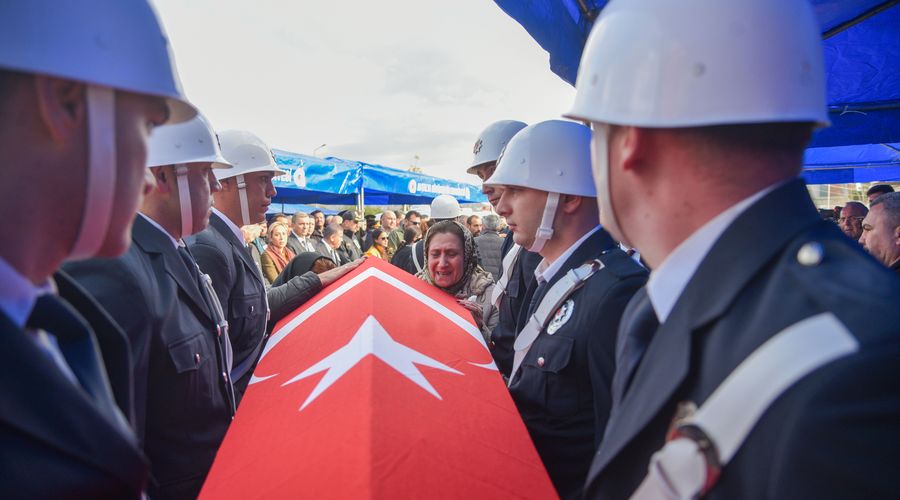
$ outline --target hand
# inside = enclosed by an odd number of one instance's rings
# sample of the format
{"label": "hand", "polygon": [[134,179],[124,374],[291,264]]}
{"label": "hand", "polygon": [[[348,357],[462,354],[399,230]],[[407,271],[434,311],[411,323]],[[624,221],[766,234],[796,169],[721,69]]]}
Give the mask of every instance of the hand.
{"label": "hand", "polygon": [[366,259],[361,258],[354,261],[335,268],[324,272],[318,275],[323,288],[328,286],[359,266]]}
{"label": "hand", "polygon": [[483,316],[482,305],[476,302],[469,300],[458,299],[458,303],[466,309],[471,313],[479,329],[483,329]]}

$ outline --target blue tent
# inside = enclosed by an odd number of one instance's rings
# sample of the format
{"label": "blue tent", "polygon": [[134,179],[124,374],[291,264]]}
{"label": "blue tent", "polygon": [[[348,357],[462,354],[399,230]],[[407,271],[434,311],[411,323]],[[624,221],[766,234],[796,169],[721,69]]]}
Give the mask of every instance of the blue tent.
{"label": "blue tent", "polygon": [[[828,75],[828,103],[832,126],[815,133],[807,156],[809,172],[805,176],[810,183],[830,183],[832,179],[900,180],[900,156],[896,153],[900,138],[900,54],[900,0],[811,0],[822,28],[825,64]],[[606,4],[607,0],[494,0],[504,11],[522,25],[528,32],[550,55],[550,69],[570,84],[574,84],[583,47],[595,18]],[[836,170],[826,175],[819,174],[828,169]]]}
{"label": "blue tent", "polygon": [[291,173],[276,178],[273,182],[278,192],[274,201],[284,203],[305,203],[354,205],[360,203],[359,196],[369,205],[391,205],[428,203],[439,194],[449,194],[462,203],[476,203],[488,201],[477,186],[363,162],[345,160],[333,157],[320,158],[274,149],[276,162]]}

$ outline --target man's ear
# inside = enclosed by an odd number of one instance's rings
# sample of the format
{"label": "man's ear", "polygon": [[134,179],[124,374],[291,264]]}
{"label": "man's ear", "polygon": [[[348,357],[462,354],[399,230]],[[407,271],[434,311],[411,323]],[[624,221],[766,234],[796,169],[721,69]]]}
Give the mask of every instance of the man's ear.
{"label": "man's ear", "polygon": [[155,182],[155,190],[160,193],[164,194],[173,193],[173,186],[175,179],[173,166],[159,166],[157,167],[152,167],[148,168]]}
{"label": "man's ear", "polygon": [[645,162],[648,150],[652,142],[651,137],[651,133],[649,130],[631,126],[616,126],[611,129],[612,138],[610,142],[615,141],[617,152],[622,169],[627,171],[640,169]]}
{"label": "man's ear", "polygon": [[235,186],[235,180],[232,176],[232,178],[223,179],[219,181],[221,187],[220,192],[229,192],[234,190]]}
{"label": "man's ear", "polygon": [[572,214],[578,211],[585,199],[581,196],[565,194],[560,194],[559,203],[559,209],[566,214]]}
{"label": "man's ear", "polygon": [[64,142],[81,133],[80,129],[87,124],[86,84],[69,80],[40,75],[34,75],[33,82],[38,108],[41,120],[50,137],[56,142]]}

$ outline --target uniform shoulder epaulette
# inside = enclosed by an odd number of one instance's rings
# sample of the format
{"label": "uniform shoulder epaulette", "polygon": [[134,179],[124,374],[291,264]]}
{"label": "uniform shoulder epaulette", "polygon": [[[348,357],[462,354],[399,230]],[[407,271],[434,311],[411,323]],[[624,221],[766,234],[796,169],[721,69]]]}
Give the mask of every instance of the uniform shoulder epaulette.
{"label": "uniform shoulder epaulette", "polygon": [[609,272],[620,278],[624,278],[646,274],[647,270],[637,263],[622,250],[618,247],[613,247],[603,252],[599,258]]}

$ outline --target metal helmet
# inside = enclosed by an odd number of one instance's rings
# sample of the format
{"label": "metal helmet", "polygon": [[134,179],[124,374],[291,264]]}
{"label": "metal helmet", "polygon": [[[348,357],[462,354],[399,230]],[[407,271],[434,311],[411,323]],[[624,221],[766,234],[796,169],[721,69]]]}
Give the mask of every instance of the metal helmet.
{"label": "metal helmet", "polygon": [[678,127],[771,122],[810,122],[828,124],[821,38],[818,24],[808,0],[759,0],[747,1],[687,0],[676,2],[665,0],[612,0],[601,12],[586,43],[577,78],[575,103],[567,116],[592,122],[649,127]]}
{"label": "metal helmet", "polygon": [[453,197],[446,194],[441,194],[434,198],[430,206],[430,217],[437,220],[446,219],[452,219],[458,217],[461,213],[460,207],[458,201]]}
{"label": "metal helmet", "polygon": [[190,165],[211,163],[213,168],[228,169],[233,167],[221,154],[218,139],[212,126],[203,115],[199,114],[187,122],[162,126],[152,132],[148,145],[148,167],[174,165],[179,197],[181,224],[181,233],[183,237],[194,233],[202,228],[195,227],[187,176]]}
{"label": "metal helmet", "polygon": [[39,74],[87,83],[86,100],[88,123],[88,167],[84,209],[75,243],[67,258],[72,259],[92,257],[100,250],[109,230],[113,207],[116,183],[115,132],[115,90],[162,97],[168,102],[171,123],[189,120],[197,111],[184,97],[165,34],[151,6],[144,0],[87,0],[75,2],[60,2],[52,0],[0,1],[0,68],[17,72]]}
{"label": "metal helmet", "polygon": [[502,120],[491,124],[480,133],[473,148],[473,158],[472,162],[468,168],[467,173],[475,175],[477,168],[488,163],[497,161],[506,146],[516,133],[528,126],[523,122],[511,120]]}
{"label": "metal helmet", "polygon": [[553,221],[557,210],[560,194],[597,197],[591,170],[591,155],[590,150],[591,132],[588,127],[574,122],[559,120],[550,120],[528,126],[514,136],[499,159],[495,172],[484,184],[488,186],[517,186],[548,192],[541,223],[529,250],[538,253],[553,234]]}
{"label": "metal helmet", "polygon": [[250,219],[244,174],[260,172],[270,172],[276,176],[290,173],[278,167],[271,150],[265,142],[251,132],[238,130],[227,130],[218,134],[221,149],[224,157],[234,168],[228,169],[219,169],[215,171],[217,180],[236,178],[242,218],[241,225],[248,225],[254,223]]}

